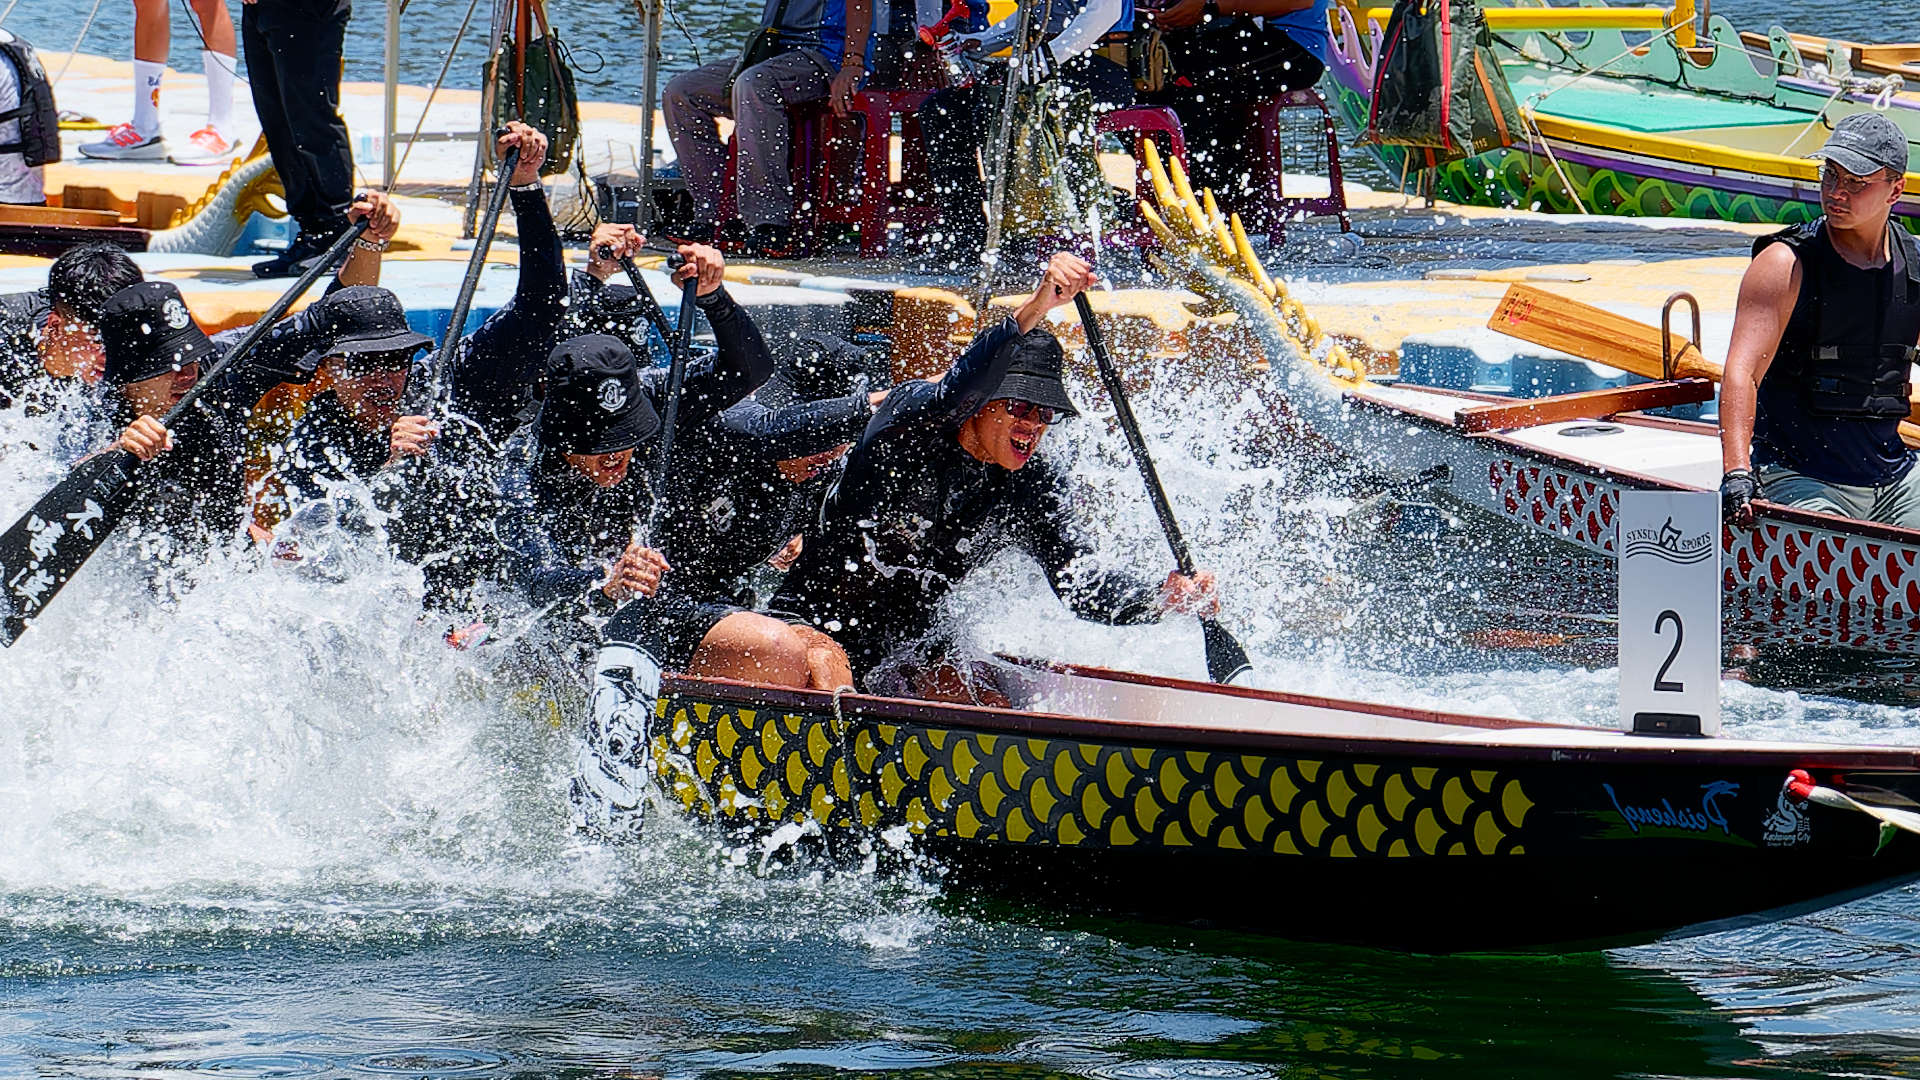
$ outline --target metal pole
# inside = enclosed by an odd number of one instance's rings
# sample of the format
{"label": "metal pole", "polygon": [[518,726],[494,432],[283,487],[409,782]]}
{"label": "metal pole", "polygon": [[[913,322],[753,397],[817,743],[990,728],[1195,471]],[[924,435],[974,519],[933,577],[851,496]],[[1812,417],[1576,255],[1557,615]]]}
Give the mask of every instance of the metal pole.
{"label": "metal pole", "polygon": [[649,231],[653,214],[651,191],[653,168],[653,119],[657,98],[657,84],[660,54],[661,20],[663,0],[635,0],[642,14],[645,45],[643,57],[641,119],[636,229],[644,234]]}
{"label": "metal pole", "polygon": [[[463,217],[461,237],[465,239],[475,238],[478,203],[491,135],[489,120],[485,109],[489,88],[484,85],[481,89],[481,107],[475,139],[476,145],[473,169],[468,187]],[[493,0],[487,57],[489,61],[497,63],[506,29],[507,8],[511,0]]]}
{"label": "metal pole", "polygon": [[387,0],[384,61],[383,188],[390,192],[396,180],[396,161],[397,97],[399,58],[399,26],[402,0]]}
{"label": "metal pole", "polygon": [[981,256],[979,301],[976,310],[984,316],[990,303],[998,269],[1008,170],[1012,139],[1013,115],[1020,84],[1026,76],[1025,65],[1031,60],[1027,53],[1032,0],[1019,0],[1016,13],[1016,32],[992,144],[989,148],[990,183],[984,247]]}

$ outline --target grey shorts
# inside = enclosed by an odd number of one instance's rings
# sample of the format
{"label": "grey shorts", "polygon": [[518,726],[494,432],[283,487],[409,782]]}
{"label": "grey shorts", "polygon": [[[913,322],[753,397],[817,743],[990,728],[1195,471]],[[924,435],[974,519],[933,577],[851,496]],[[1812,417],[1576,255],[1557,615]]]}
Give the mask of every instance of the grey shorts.
{"label": "grey shorts", "polygon": [[1903,476],[1886,485],[1864,486],[1830,483],[1778,465],[1760,465],[1755,470],[1762,498],[1792,507],[1907,528],[1920,529],[1920,466],[1910,467]]}

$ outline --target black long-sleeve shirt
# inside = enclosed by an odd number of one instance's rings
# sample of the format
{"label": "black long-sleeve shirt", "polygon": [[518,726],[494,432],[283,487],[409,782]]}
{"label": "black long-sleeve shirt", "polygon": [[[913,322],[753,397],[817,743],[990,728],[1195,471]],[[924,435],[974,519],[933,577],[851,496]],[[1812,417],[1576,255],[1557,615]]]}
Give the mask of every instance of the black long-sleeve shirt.
{"label": "black long-sleeve shirt", "polygon": [[1073,512],[1070,479],[1045,456],[1036,456],[1017,472],[978,460],[958,444],[959,426],[983,406],[1004,377],[1017,329],[1009,320],[979,334],[941,382],[915,381],[896,386],[866,429],[824,511],[821,535],[807,535],[803,552],[771,606],[804,617],[837,637],[860,674],[904,644],[923,638],[932,627],[941,599],[968,573],[1007,548],[1023,550],[1039,563],[1057,595],[1080,618],[1118,624],[1152,621],[1159,616],[1156,584],[1124,574],[1082,575],[1073,565],[1094,547]]}
{"label": "black long-sleeve shirt", "polygon": [[260,399],[283,380],[283,372],[243,356],[216,376],[204,393],[168,425],[175,446],[137,469],[134,479],[138,492],[124,528],[161,530],[185,544],[189,553],[202,545],[236,537],[245,516],[246,489],[245,466],[249,422]]}
{"label": "black long-sleeve shirt", "polygon": [[[652,501],[649,485],[651,443],[638,448],[624,480],[607,488],[598,486],[567,464],[559,451],[543,446],[533,425],[509,440],[501,483],[500,539],[507,551],[508,581],[537,605],[589,596],[605,575],[606,564],[623,552],[647,517]],[[677,420],[677,438],[713,422],[720,413],[753,392],[772,374],[772,359],[757,328],[723,288],[696,301],[712,326],[719,348],[715,360],[692,363],[685,376]],[[665,413],[668,371],[656,368],[641,372],[641,389],[657,412]],[[656,544],[667,548],[671,563],[674,545],[656,537]]]}
{"label": "black long-sleeve shirt", "polygon": [[728,600],[738,595],[744,579],[803,529],[824,485],[819,479],[798,486],[780,474],[778,463],[856,440],[873,413],[863,386],[855,394],[773,408],[751,397],[724,411],[713,422],[691,429],[675,451],[657,540],[674,568],[663,578],[662,589],[701,601]]}
{"label": "black long-sleeve shirt", "polygon": [[515,295],[461,342],[452,361],[450,384],[453,410],[477,424],[493,443],[502,443],[533,415],[532,383],[539,367],[556,344],[568,309],[568,285],[559,238],[543,191],[510,192],[518,226],[520,258]]}

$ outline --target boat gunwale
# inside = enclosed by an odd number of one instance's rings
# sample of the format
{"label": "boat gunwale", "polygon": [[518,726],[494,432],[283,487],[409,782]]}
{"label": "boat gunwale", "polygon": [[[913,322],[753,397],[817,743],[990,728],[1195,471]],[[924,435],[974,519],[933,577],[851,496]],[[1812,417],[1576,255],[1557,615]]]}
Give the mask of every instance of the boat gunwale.
{"label": "boat gunwale", "polygon": [[[1344,386],[1344,398],[1353,406],[1392,414],[1395,419],[1418,423],[1469,442],[1495,442],[1512,453],[1543,464],[1573,464],[1587,474],[1644,490],[1703,491],[1709,490],[1631,470],[1602,464],[1570,454],[1557,454],[1517,439],[1503,431],[1467,433],[1452,424],[1415,412],[1386,399],[1367,395],[1363,387]],[[1816,528],[1920,548],[1920,530],[1796,508],[1760,498],[1753,502],[1757,516],[1784,524]],[[1704,435],[1718,431],[1716,426],[1702,422],[1624,412],[1603,419],[1609,423]],[[1412,384],[1393,383],[1389,387],[1468,401],[1522,402],[1530,399],[1504,397]]]}
{"label": "boat gunwale", "polygon": [[1412,739],[1401,735],[1287,733],[1223,727],[1213,728],[850,693],[835,693],[681,674],[663,675],[662,700],[685,698],[759,708],[769,706],[816,714],[959,729],[980,734],[1029,738],[1037,737],[1240,752],[1423,759],[1466,759],[1513,764],[1609,764],[1684,767],[1798,768],[1833,773],[1861,770],[1920,772],[1920,748],[1629,736],[1609,728],[1445,713],[1374,702],[1349,701],[1090,667],[1021,661],[1071,674],[1168,689],[1213,693],[1455,727],[1491,729],[1545,729],[1650,740],[1643,744],[1599,745],[1505,744]]}

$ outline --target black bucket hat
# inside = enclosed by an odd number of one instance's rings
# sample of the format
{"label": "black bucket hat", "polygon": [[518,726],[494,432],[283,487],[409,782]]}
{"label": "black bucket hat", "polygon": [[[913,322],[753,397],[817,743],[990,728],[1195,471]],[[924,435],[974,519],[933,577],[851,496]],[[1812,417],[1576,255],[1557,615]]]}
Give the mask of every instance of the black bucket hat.
{"label": "black bucket hat", "polygon": [[1036,327],[1002,347],[1013,352],[1012,361],[999,386],[988,396],[989,400],[1012,399],[1049,407],[1066,416],[1079,416],[1066,391],[1063,382],[1064,354],[1058,339],[1046,328]]}
{"label": "black bucket hat", "polygon": [[616,338],[602,334],[590,334],[564,341],[550,352],[543,374],[544,399],[536,425],[542,446],[573,454],[607,454],[635,448],[658,431],[662,424],[649,399],[642,393],[637,365],[629,348]]}
{"label": "black bucket hat", "polygon": [[349,286],[328,294],[306,310],[303,315],[316,359],[334,356],[375,358],[392,357],[389,366],[399,368],[408,366],[414,353],[434,342],[430,336],[412,330],[397,295],[386,289],[372,286]]}
{"label": "black bucket hat", "polygon": [[105,360],[103,378],[116,387],[151,379],[195,363],[210,363],[220,352],[194,322],[177,287],[167,282],[148,281],[131,285],[113,294],[103,306],[98,324]]}
{"label": "black bucket hat", "polygon": [[872,372],[873,360],[867,349],[830,334],[803,334],[796,340],[794,350],[776,370],[776,378],[802,402],[841,397],[851,393],[855,380]]}

